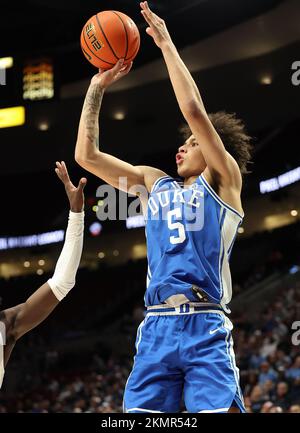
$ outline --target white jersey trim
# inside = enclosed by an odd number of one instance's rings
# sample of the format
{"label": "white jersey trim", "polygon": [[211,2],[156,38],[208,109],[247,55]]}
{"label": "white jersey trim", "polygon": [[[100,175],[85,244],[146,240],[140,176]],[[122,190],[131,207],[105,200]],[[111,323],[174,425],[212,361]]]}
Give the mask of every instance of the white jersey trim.
{"label": "white jersey trim", "polygon": [[223,308],[231,301],[232,295],[232,281],[229,263],[229,257],[234,241],[236,237],[237,231],[240,224],[234,214],[229,212],[225,208],[221,208],[220,217],[220,233],[220,242],[219,265],[219,278],[221,290],[221,300],[220,302]]}
{"label": "white jersey trim", "polygon": [[164,413],[160,411],[151,410],[142,408],[132,408],[125,411],[127,412],[125,413],[129,413],[133,411],[143,412],[152,413]]}
{"label": "white jersey trim", "polygon": [[230,408],[221,408],[217,409],[207,410],[202,410],[197,413],[215,413],[228,412]]}
{"label": "white jersey trim", "polygon": [[195,310],[191,310],[187,312],[180,312],[178,308],[178,311],[152,312],[148,312],[146,313],[146,317],[155,316],[166,316],[181,315],[179,316],[185,315],[213,313],[220,314],[218,315],[224,316],[224,312],[221,310],[214,309],[212,310],[206,309],[208,310],[199,310],[201,311]]}
{"label": "white jersey trim", "polygon": [[206,188],[207,190],[218,203],[222,206],[233,212],[237,215],[242,219],[244,218],[244,214],[242,214],[231,206],[222,200],[219,196],[213,189],[210,185],[205,178],[203,174],[202,173],[199,177]]}
{"label": "white jersey trim", "polygon": [[[130,378],[133,372],[136,357],[138,353],[139,346],[142,338],[142,329],[146,323],[148,319],[146,316],[145,318],[140,324],[137,331],[137,339],[135,347],[136,349],[136,353],[134,357],[133,365],[132,370],[126,382],[126,384],[124,390],[124,397],[125,395],[125,391]],[[125,405],[125,401],[123,397],[123,412],[126,413],[127,411]]]}
{"label": "white jersey trim", "polygon": [[169,179],[173,180],[172,179],[170,176],[167,175],[157,178],[155,182],[153,183],[150,193],[151,194],[158,185],[160,182],[161,181],[165,179]]}

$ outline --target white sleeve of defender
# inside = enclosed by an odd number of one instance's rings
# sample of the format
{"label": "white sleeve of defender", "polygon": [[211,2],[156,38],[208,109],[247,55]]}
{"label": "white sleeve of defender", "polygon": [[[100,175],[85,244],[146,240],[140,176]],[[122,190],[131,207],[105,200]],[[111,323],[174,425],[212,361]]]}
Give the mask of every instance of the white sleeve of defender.
{"label": "white sleeve of defender", "polygon": [[53,277],[48,280],[48,283],[51,289],[58,300],[61,301],[75,285],[75,280],[77,269],[78,269],[81,257],[83,245],[84,219],[84,211],[77,213],[70,211],[69,213],[68,226],[66,232],[64,245],[57,263]]}

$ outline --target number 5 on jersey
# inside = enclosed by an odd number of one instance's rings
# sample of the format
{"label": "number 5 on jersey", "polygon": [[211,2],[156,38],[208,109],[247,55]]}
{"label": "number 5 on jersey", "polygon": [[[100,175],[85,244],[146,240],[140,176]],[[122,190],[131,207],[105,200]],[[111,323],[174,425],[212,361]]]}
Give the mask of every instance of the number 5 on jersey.
{"label": "number 5 on jersey", "polygon": [[172,218],[173,216],[178,219],[182,219],[182,213],[180,208],[175,208],[167,213],[168,224],[168,228],[171,230],[178,230],[178,235],[176,236],[170,236],[170,240],[171,244],[178,244],[184,242],[186,238],[185,228],[183,224],[177,221],[178,222],[172,222]]}

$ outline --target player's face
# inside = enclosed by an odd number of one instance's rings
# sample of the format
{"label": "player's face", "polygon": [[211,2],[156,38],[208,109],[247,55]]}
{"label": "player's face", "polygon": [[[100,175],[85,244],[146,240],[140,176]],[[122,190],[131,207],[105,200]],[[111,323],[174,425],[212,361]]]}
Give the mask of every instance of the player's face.
{"label": "player's face", "polygon": [[205,170],[206,164],[199,145],[192,134],[186,141],[178,150],[176,157],[177,171],[180,176],[186,178],[193,176],[199,175]]}

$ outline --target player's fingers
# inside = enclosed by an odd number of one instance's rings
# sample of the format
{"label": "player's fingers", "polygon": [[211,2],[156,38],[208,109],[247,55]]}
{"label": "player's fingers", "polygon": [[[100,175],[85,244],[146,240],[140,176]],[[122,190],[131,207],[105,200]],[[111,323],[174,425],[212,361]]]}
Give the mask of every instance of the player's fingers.
{"label": "player's fingers", "polygon": [[68,182],[70,182],[70,180],[67,174],[66,173],[66,169],[63,165],[62,162],[58,162],[57,160],[56,164],[57,168],[55,170],[57,174],[63,183],[66,184]]}
{"label": "player's fingers", "polygon": [[154,31],[152,27],[147,27],[146,29],[146,33],[153,37],[153,35]]}
{"label": "player's fingers", "polygon": [[119,59],[117,63],[115,64],[113,68],[110,69],[111,74],[114,76],[118,74],[122,68],[124,63],[124,59],[122,58],[123,59]]}
{"label": "player's fingers", "polygon": [[147,2],[145,2],[141,4],[141,13],[149,19],[151,19],[153,17],[153,13],[150,9],[148,5],[148,8],[145,3]]}
{"label": "player's fingers", "polygon": [[140,5],[141,9],[145,10],[146,6],[145,7],[145,2],[140,2]]}
{"label": "player's fingers", "polygon": [[57,168],[55,168],[55,171],[60,180],[62,180],[60,170]]}
{"label": "player's fingers", "polygon": [[144,4],[146,11],[151,12],[150,8],[147,1],[145,1]]}
{"label": "player's fingers", "polygon": [[145,10],[142,10],[141,13],[143,16],[145,20],[149,25],[153,24],[153,23],[150,17]]}
{"label": "player's fingers", "polygon": [[151,10],[148,4],[148,2],[144,2],[144,6],[143,9],[149,20],[150,19],[153,23],[157,24],[163,21],[160,17]]}
{"label": "player's fingers", "polygon": [[61,164],[57,161],[56,162],[56,166],[55,171],[59,178],[62,179],[62,168]]}
{"label": "player's fingers", "polygon": [[78,185],[77,189],[83,191],[84,187],[86,186],[87,180],[86,178],[81,178]]}
{"label": "player's fingers", "polygon": [[63,174],[66,178],[66,180],[70,181],[69,175],[68,172],[66,165],[64,161],[61,161],[62,168]]}
{"label": "player's fingers", "polygon": [[144,2],[144,7],[145,13],[146,13],[148,17],[152,18],[156,17],[157,19],[158,17],[150,8],[148,4],[148,2]]}
{"label": "player's fingers", "polygon": [[127,75],[130,71],[132,67],[133,63],[132,61],[128,64],[127,64],[125,68],[121,71],[120,70],[120,75]]}
{"label": "player's fingers", "polygon": [[64,181],[65,185],[70,184],[72,185],[72,183],[69,177],[68,171],[65,163],[64,162],[63,160],[61,163],[62,169],[61,169],[63,181]]}

